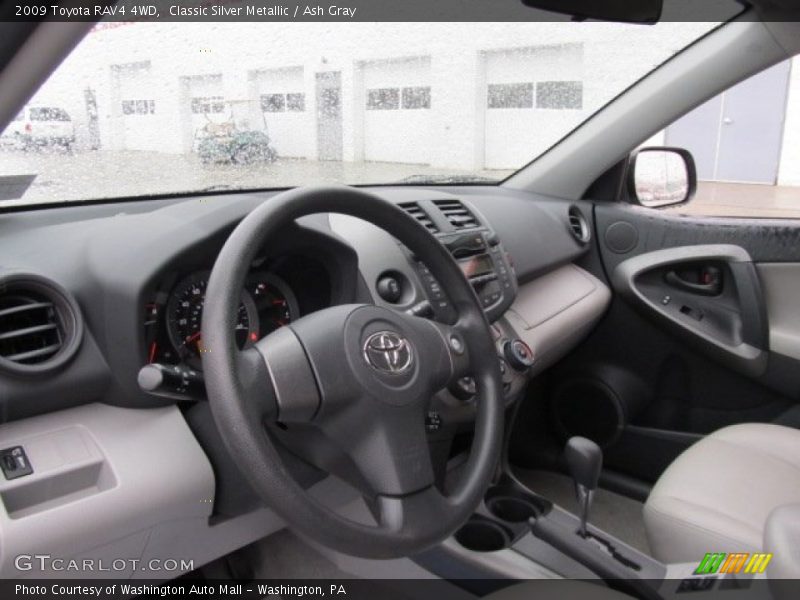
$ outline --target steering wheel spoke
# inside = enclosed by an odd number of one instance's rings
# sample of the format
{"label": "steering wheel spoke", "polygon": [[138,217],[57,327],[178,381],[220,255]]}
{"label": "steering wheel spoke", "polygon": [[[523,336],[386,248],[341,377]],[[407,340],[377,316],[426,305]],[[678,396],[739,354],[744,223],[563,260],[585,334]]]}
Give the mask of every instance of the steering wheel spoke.
{"label": "steering wheel spoke", "polygon": [[434,473],[425,428],[425,416],[423,406],[421,402],[400,406],[394,406],[388,411],[382,410],[381,401],[366,395],[349,403],[348,407],[338,410],[328,415],[322,414],[316,421],[317,426],[356,467],[372,495],[402,495],[412,493],[430,486],[434,481]]}
{"label": "steering wheel spoke", "polygon": [[245,350],[239,351],[235,356],[235,370],[242,393],[242,397],[246,409],[250,414],[251,418],[259,422],[272,421],[276,420],[278,415],[278,407],[274,388],[270,379],[268,370],[263,357],[255,348],[251,347]]}
{"label": "steering wheel spoke", "polygon": [[301,342],[290,327],[283,327],[258,341],[252,349],[265,366],[268,381],[262,384],[271,388],[275,406],[274,420],[286,423],[311,421],[318,411],[320,404],[320,397],[313,372]]}
{"label": "steering wheel spoke", "polygon": [[437,529],[437,524],[447,517],[454,507],[442,493],[434,485],[404,496],[392,496],[382,495],[377,498],[378,515],[379,525],[395,534],[405,537],[418,538],[429,532]]}

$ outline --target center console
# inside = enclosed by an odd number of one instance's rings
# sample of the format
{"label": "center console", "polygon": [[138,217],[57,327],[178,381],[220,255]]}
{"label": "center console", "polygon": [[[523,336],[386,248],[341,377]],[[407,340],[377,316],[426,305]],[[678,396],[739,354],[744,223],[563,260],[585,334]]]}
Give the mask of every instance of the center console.
{"label": "center console", "polygon": [[[471,284],[490,322],[500,317],[513,302],[517,291],[517,283],[509,257],[503,248],[498,237],[487,228],[482,227],[466,233],[439,234],[437,237],[450,252]],[[436,317],[442,320],[448,320],[454,316],[444,291],[424,263],[414,260],[416,270],[430,300]]]}

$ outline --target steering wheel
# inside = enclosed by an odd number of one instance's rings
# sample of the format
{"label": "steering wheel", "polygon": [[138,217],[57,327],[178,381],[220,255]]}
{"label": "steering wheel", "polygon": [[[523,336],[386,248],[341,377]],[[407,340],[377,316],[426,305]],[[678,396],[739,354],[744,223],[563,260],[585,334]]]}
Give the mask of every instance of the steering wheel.
{"label": "steering wheel", "polygon": [[[462,525],[479,504],[496,467],[502,442],[503,404],[501,379],[496,353],[486,318],[468,281],[445,247],[419,223],[394,204],[368,192],[343,186],[293,189],[270,198],[244,218],[228,238],[215,263],[209,279],[202,320],[205,351],[202,357],[207,392],[214,419],[228,450],[257,494],[292,528],[326,546],[351,555],[385,558],[413,555],[440,542]],[[338,305],[309,314],[271,333],[246,350],[238,350],[233,329],[246,275],[256,253],[266,241],[301,217],[316,213],[341,213],[369,221],[393,235],[427,265],[449,297],[458,317],[450,326],[371,304]],[[341,516],[312,497],[296,482],[284,464],[268,429],[277,424],[288,426],[291,437],[293,424],[314,430],[350,462],[375,517],[375,524],[364,524]],[[459,481],[448,494],[437,489],[426,434],[426,413],[431,398],[437,391],[469,373],[477,386],[477,410],[473,445]]]}

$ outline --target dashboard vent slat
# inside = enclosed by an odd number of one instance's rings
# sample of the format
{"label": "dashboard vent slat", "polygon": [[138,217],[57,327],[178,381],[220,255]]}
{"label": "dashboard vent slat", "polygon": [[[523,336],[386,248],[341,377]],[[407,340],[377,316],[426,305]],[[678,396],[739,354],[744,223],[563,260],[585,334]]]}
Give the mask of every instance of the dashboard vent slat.
{"label": "dashboard vent slat", "polygon": [[21,337],[37,333],[45,332],[45,331],[57,329],[56,323],[45,323],[47,324],[37,325],[0,334],[0,340],[10,339],[17,337]]}
{"label": "dashboard vent slat", "polygon": [[61,366],[74,355],[80,343],[82,335],[82,322],[78,306],[68,292],[53,282],[38,275],[22,273],[11,273],[0,277],[0,370],[31,375],[45,372]]}
{"label": "dashboard vent slat", "polygon": [[46,302],[34,302],[29,304],[23,304],[0,310],[0,319],[13,314],[26,311],[52,307],[52,303]]}
{"label": "dashboard vent slat", "polygon": [[8,360],[21,363],[35,359],[46,358],[56,353],[61,347],[61,343],[59,342],[42,348],[4,357]]}
{"label": "dashboard vent slat", "polygon": [[475,215],[459,200],[436,200],[434,202],[439,209],[454,228],[458,230],[478,227],[479,223]]}
{"label": "dashboard vent slat", "polygon": [[424,209],[415,202],[400,203],[399,205],[402,209],[428,229],[432,233],[438,233],[439,229]]}
{"label": "dashboard vent slat", "polygon": [[46,302],[25,290],[19,290],[14,293],[7,294],[0,299],[0,357],[12,362],[26,364],[40,362],[57,353],[61,347],[62,337],[58,329],[56,312],[52,303]]}

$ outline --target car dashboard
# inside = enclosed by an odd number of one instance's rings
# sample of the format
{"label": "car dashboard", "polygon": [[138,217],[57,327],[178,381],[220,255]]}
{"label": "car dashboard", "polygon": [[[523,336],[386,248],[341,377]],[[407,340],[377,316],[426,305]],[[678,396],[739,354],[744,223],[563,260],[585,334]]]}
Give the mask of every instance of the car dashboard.
{"label": "car dashboard", "polygon": [[[0,536],[11,550],[0,557],[0,573],[11,572],[10,553],[67,548],[90,514],[106,514],[97,539],[85,540],[85,551],[108,552],[111,545],[143,535],[141,554],[158,554],[176,538],[199,562],[215,555],[221,530],[239,547],[281,526],[273,513],[256,497],[225,448],[205,398],[202,367],[202,307],[208,276],[229,234],[249,212],[278,192],[261,192],[76,205],[0,214],[0,392],[0,440],[26,448],[34,472],[0,483]],[[508,408],[515,406],[534,377],[573,348],[600,318],[611,300],[608,288],[577,263],[590,259],[586,235],[591,229],[591,207],[492,186],[458,187],[378,187],[370,190],[403,209],[446,246],[473,288],[493,334]],[[299,219],[257,249],[243,288],[234,329],[241,348],[320,309],[340,304],[370,303],[446,323],[455,317],[446,292],[417,257],[388,233],[363,220],[340,214],[318,214]],[[476,412],[475,385],[468,376],[433,396],[425,423],[435,470],[443,477],[449,459],[468,446]],[[293,431],[273,430],[288,467],[303,487],[325,485],[325,474],[292,454]],[[65,524],[62,541],[52,539],[52,519]],[[52,354],[43,353],[44,335],[51,335]],[[144,489],[154,498],[149,507],[139,502]],[[49,319],[43,328],[30,319]],[[142,460],[159,468],[141,469]],[[38,356],[26,360],[30,347]]]}

